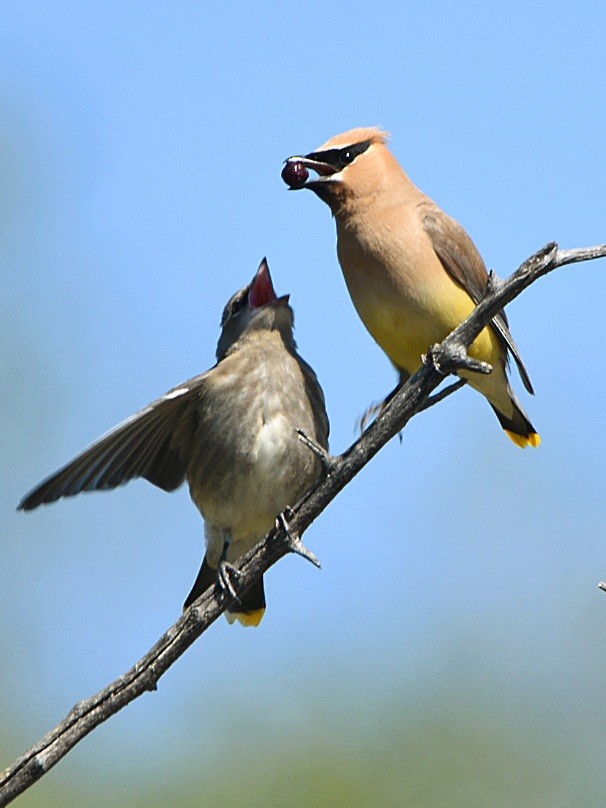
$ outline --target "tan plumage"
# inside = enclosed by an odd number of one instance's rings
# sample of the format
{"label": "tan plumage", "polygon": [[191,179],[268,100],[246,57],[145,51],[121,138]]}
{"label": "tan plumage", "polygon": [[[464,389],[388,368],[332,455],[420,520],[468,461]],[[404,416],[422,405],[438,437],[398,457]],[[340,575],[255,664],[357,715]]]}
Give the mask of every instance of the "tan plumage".
{"label": "tan plumage", "polygon": [[[327,450],[328,424],[323,393],[313,370],[297,353],[293,332],[293,313],[286,296],[277,299],[265,259],[251,283],[231,298],[224,311],[215,367],[175,388],[103,436],[96,443],[25,496],[18,508],[26,510],[84,491],[114,488],[136,477],[143,477],[167,491],[176,489],[186,478],[192,498],[205,520],[206,553],[198,577],[186,601],[185,608],[216,581],[220,561],[234,562],[270,530],[280,512],[294,504],[322,473],[319,459],[298,439],[297,427]],[[245,625],[258,625],[266,607],[261,579],[241,599],[239,611],[231,616]]]}
{"label": "tan plumage", "polygon": [[[387,146],[387,134],[378,128],[357,128],[336,136],[310,154],[288,158],[318,172],[319,176],[300,185],[314,191],[331,209],[336,221],[338,257],[352,301],[366,328],[406,379],[421,367],[421,357],[432,344],[439,342],[468,316],[485,291],[488,275],[482,258],[464,229],[413,184]],[[506,372],[508,350],[514,357],[526,389],[534,392],[502,311],[473,343],[469,351],[471,356],[492,364],[493,372],[487,376],[462,371],[460,375],[488,399],[507,434],[520,446],[538,446],[540,439],[510,387]]]}

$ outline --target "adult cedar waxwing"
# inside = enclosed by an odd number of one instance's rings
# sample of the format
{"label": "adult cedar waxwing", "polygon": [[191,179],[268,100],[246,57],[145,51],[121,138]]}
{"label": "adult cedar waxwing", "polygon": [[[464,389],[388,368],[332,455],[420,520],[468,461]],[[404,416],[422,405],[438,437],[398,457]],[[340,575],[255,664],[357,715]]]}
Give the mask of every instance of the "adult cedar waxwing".
{"label": "adult cedar waxwing", "polygon": [[[321,475],[321,461],[299,440],[297,428],[327,450],[329,428],[323,393],[313,370],[298,354],[293,336],[294,318],[288,295],[277,298],[265,258],[251,283],[231,298],[223,311],[216,366],[178,386],[108,432],[77,457],[26,495],[17,508],[25,510],[85,491],[111,489],[139,476],[170,492],[187,480],[192,499],[205,520],[206,554],[193,587],[183,606],[187,607],[219,578],[225,588],[230,586],[228,564],[243,555],[272,528],[279,513],[297,501]],[[240,599],[238,611],[225,616],[248,626],[260,624],[265,608],[264,584],[261,578]]]}
{"label": "adult cedar waxwing", "polygon": [[[357,128],[334,137],[308,155],[289,157],[282,175],[293,189],[308,188],[329,206],[336,220],[338,257],[352,301],[366,328],[406,380],[421,367],[423,355],[430,346],[441,341],[469,315],[484,293],[488,277],[482,258],[465,230],[413,184],[387,146],[387,134],[378,128]],[[513,356],[526,389],[533,394],[532,385],[510,332],[504,312],[499,312],[469,348],[469,355],[492,365],[494,370],[488,375],[461,371],[460,375],[487,398],[504,430],[519,447],[538,446],[541,440],[510,386],[506,373],[508,351]],[[310,180],[307,169],[313,169],[319,176]]]}

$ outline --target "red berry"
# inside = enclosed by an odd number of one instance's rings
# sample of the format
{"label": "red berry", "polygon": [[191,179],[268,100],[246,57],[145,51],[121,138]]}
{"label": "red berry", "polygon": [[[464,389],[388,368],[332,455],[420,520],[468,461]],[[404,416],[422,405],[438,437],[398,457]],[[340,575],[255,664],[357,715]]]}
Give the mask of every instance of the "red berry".
{"label": "red berry", "polygon": [[281,176],[284,182],[292,188],[299,188],[303,186],[309,177],[309,172],[303,163],[294,161],[285,163],[285,165],[281,173]]}

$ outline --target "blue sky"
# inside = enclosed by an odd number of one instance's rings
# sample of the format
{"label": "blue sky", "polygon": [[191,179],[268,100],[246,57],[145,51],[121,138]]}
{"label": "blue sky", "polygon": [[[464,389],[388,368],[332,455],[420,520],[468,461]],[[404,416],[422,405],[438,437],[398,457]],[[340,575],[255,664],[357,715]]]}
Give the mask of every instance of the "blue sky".
{"label": "blue sky", "polygon": [[[606,241],[605,10],[596,3],[406,3],[259,4],[21,2],[0,6],[0,270],[2,281],[2,465],[0,483],[0,704],[19,725],[13,754],[52,726],[72,705],[127,669],[178,615],[202,557],[202,522],[184,489],[171,497],[141,481],[113,493],[84,496],[27,514],[13,512],[23,493],[110,427],[170,387],[212,365],[222,307],[267,255],[278,293],[291,293],[301,354],[315,367],[326,393],[335,453],[353,440],[355,417],[394,386],[394,372],[354,314],[336,260],[334,227],[327,208],[310,193],[289,194],[280,179],[281,161],[355,125],[381,125],[392,133],[392,148],[415,182],[467,228],[490,267],[505,276],[548,240],[570,248]],[[194,695],[201,737],[216,731],[218,705],[255,690],[260,711],[296,710],[295,684],[338,676],[353,693],[362,681],[373,692],[438,672],[452,653],[485,654],[495,683],[508,671],[520,693],[539,692],[550,709],[566,711],[566,692],[576,689],[586,738],[606,716],[589,677],[589,645],[604,663],[606,601],[595,585],[606,573],[604,380],[601,372],[606,262],[564,268],[536,284],[509,308],[510,321],[538,395],[523,402],[544,440],[539,450],[520,451],[504,437],[492,412],[479,396],[467,390],[414,420],[399,443],[393,440],[310,529],[305,540],[323,562],[322,572],[290,557],[267,575],[268,611],[260,631],[245,631],[221,621],[169,672],[158,693],[132,708],[78,753],[78,761],[110,770],[117,752],[137,740],[142,772],[161,739],[186,742]],[[477,682],[487,704],[500,689]]]}

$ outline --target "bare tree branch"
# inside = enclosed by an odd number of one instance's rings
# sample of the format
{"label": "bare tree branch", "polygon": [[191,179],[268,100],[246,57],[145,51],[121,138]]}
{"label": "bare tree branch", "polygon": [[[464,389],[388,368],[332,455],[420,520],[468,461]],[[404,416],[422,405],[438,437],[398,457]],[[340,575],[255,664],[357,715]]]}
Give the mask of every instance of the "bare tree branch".
{"label": "bare tree branch", "polygon": [[[459,387],[458,383],[431,397],[432,392],[448,374],[462,368],[488,372],[490,368],[467,357],[466,349],[495,314],[538,278],[561,266],[606,256],[606,244],[588,248],[561,250],[552,242],[524,262],[505,282],[492,276],[485,296],[469,317],[442,342],[428,351],[425,366],[395,392],[376,419],[363,434],[342,456],[325,459],[326,475],[316,488],[307,494],[272,531],[238,562],[239,575],[235,588],[239,596],[262,574],[288,552],[298,552],[305,555],[300,536],[336,496],[385,444],[404,427],[413,416],[441,400]],[[45,774],[87,734],[145,691],[155,690],[159,679],[179,656],[235,601],[217,587],[206,591],[134,667],[91,698],[79,702],[61,722],[0,775],[0,807],[5,806]]]}

